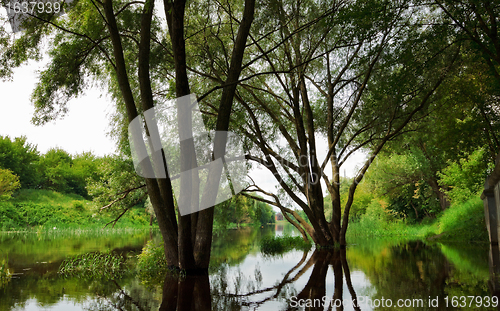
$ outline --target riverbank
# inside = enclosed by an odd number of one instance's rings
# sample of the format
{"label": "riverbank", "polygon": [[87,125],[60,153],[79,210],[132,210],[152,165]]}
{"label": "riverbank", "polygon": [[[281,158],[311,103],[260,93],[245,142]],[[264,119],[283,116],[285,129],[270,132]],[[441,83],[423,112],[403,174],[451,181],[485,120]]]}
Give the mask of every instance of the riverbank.
{"label": "riverbank", "polygon": [[351,223],[348,230],[348,241],[359,237],[378,236],[404,236],[433,241],[448,242],[489,243],[485,221],[483,203],[479,197],[473,197],[463,203],[453,205],[435,218],[419,224],[409,224],[403,219],[398,219],[390,221],[386,221],[381,218],[362,218],[359,222]]}
{"label": "riverbank", "polygon": [[[102,213],[94,203],[76,194],[64,194],[49,190],[40,190],[26,189],[20,191],[9,200],[0,202],[0,231],[14,231],[56,229],[87,228],[101,228],[114,220],[116,216],[110,213]],[[115,227],[149,227],[150,216],[143,207],[132,207],[117,223]]]}

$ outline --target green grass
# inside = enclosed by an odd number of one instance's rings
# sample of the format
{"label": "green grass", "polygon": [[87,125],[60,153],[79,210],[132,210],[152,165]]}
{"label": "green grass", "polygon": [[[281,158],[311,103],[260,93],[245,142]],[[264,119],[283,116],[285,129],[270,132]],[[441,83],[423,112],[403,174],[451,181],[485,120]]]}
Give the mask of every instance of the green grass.
{"label": "green grass", "polygon": [[390,221],[386,221],[376,218],[362,218],[361,221],[349,224],[347,239],[352,240],[362,236],[374,236],[378,237],[387,236],[394,236],[422,238],[441,241],[480,242],[488,242],[487,230],[485,224],[483,202],[479,197],[476,196],[463,203],[453,205],[435,219],[426,223],[414,225],[407,224],[404,220],[398,219]]}
{"label": "green grass", "polygon": [[[100,213],[98,208],[90,201],[86,200],[82,197],[74,194],[64,194],[48,190],[41,190],[25,189],[18,192],[10,200],[0,202],[0,231],[39,230],[46,230],[55,228],[60,229],[66,229],[86,227],[87,228],[101,228],[109,222],[113,220],[112,216]],[[145,227],[149,225],[149,215],[145,212],[143,208],[133,208],[115,225],[118,227]]]}
{"label": "green grass", "polygon": [[87,253],[72,257],[69,258],[62,262],[58,272],[64,276],[77,277],[86,279],[101,278],[116,279],[121,277],[125,271],[124,266],[124,261],[123,257],[112,253],[103,253],[98,252],[94,253]]}
{"label": "green grass", "polygon": [[165,257],[164,246],[156,245],[151,239],[143,248],[141,253],[137,257],[137,262],[135,265],[135,269],[138,276],[142,283],[148,287],[163,283],[167,273],[178,276],[185,277],[185,270],[180,271],[168,265],[168,263]]}
{"label": "green grass", "polygon": [[458,236],[461,240],[472,241],[481,241],[488,242],[488,238],[485,220],[483,202],[479,197],[475,197],[463,203],[453,206],[452,206],[443,213],[439,219],[438,231],[435,233],[442,235],[438,240],[445,241],[454,241]]}
{"label": "green grass", "polygon": [[280,254],[285,253],[293,249],[304,250],[309,250],[311,247],[311,243],[308,241],[304,241],[302,237],[298,236],[290,237],[292,236],[280,236],[278,237],[274,236],[272,237],[267,237],[263,238],[260,242],[261,252],[268,255]]}

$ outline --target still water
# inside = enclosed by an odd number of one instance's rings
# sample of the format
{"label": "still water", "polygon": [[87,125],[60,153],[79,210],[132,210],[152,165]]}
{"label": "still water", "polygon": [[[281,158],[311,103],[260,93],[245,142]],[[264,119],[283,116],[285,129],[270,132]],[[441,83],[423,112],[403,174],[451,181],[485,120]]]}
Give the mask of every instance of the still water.
{"label": "still water", "polygon": [[296,234],[289,226],[270,226],[263,228],[245,228],[220,232],[214,238],[210,273],[209,277],[183,278],[158,276],[156,280],[145,279],[132,272],[117,279],[65,277],[57,273],[60,264],[66,257],[91,252],[115,252],[127,257],[132,264],[144,245],[150,240],[161,241],[157,231],[109,231],[0,234],[0,263],[7,267],[14,276],[7,282],[0,283],[0,310],[177,310],[414,310],[500,310],[497,306],[498,281],[493,275],[500,265],[493,265],[498,253],[489,249],[489,245],[433,244],[416,241],[396,239],[353,239],[346,250],[310,251],[291,251],[285,254],[272,256],[260,253],[259,242],[265,236]]}

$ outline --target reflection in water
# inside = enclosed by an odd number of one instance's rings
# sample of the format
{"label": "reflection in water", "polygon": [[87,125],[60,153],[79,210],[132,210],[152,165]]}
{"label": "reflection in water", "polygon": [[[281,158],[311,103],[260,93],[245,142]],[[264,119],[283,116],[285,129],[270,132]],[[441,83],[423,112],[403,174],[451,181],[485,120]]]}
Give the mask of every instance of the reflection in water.
{"label": "reflection in water", "polygon": [[275,224],[275,228],[276,236],[283,236],[283,225],[281,224]]}
{"label": "reflection in water", "polygon": [[163,288],[163,297],[161,305],[159,309],[161,311],[176,311],[207,310],[212,310],[209,278],[207,274],[203,276],[190,276],[186,277],[172,276],[166,276]]}
{"label": "reflection in water", "polygon": [[[158,309],[154,308],[143,295],[132,295],[130,288],[126,291],[113,281],[113,285],[107,284],[106,289],[95,293],[100,299],[96,300],[88,310],[153,310],[192,311],[215,310],[276,310],[272,308],[278,300],[288,302],[281,305],[281,309],[290,310],[296,310],[303,306],[308,310],[344,310],[342,302],[344,284],[346,284],[352,301],[356,302],[356,293],[352,284],[349,267],[346,258],[346,250],[321,251],[316,250],[310,254],[304,251],[298,263],[287,271],[277,285],[261,288],[262,278],[261,272],[258,268],[254,271],[255,279],[242,281],[243,277],[235,278],[231,287],[228,283],[227,267],[221,266],[217,274],[211,275],[182,277],[173,275],[169,275],[165,278],[162,290],[162,301]],[[334,293],[331,298],[327,298],[327,276],[330,265],[334,272]],[[308,275],[307,281],[299,293],[293,284],[302,277]],[[354,310],[360,310],[359,307],[354,306]],[[269,305],[261,309],[265,304]]]}
{"label": "reflection in water", "polygon": [[[500,297],[500,250],[498,244],[494,245],[490,244],[489,260],[490,274],[490,278],[488,282],[489,288],[493,296]],[[498,306],[497,310],[500,310],[500,306]]]}
{"label": "reflection in water", "polygon": [[[349,305],[354,305],[357,298],[351,279],[349,267],[346,258],[346,250],[315,250],[308,259],[308,252],[303,252],[302,256],[298,263],[285,273],[283,277],[276,285],[241,293],[245,285],[239,282],[235,283],[234,293],[229,293],[226,281],[227,275],[223,273],[221,277],[216,277],[217,282],[212,282],[212,295],[218,297],[215,304],[220,308],[212,308],[216,310],[241,310],[243,306],[253,310],[275,310],[276,302],[281,302],[280,309],[293,310],[304,308],[308,310],[331,310],[333,306],[338,310],[344,310],[343,288],[346,284],[352,299]],[[334,267],[334,293],[332,298],[327,298],[327,276],[330,266]],[[309,271],[309,275],[300,293],[296,289],[296,284],[299,279],[308,274]],[[360,310],[357,306],[353,310]],[[346,282],[344,283],[344,274]]]}
{"label": "reflection in water", "polygon": [[[149,231],[113,236],[38,236],[34,235],[0,236],[0,262],[16,274],[9,282],[0,287],[0,310],[72,310],[177,310],[257,310],[261,311],[288,310],[412,310],[441,310],[456,309],[445,305],[446,297],[474,296],[489,297],[500,292],[500,254],[497,246],[490,249],[482,245],[442,244],[430,244],[419,241],[368,240],[360,241],[344,250],[293,251],[277,256],[265,256],[258,251],[260,238],[276,234],[274,226],[262,229],[245,228],[223,232],[214,237],[210,276],[196,277],[159,276],[158,280],[146,282],[134,273],[134,260],[137,253],[150,237]],[[131,260],[130,273],[119,279],[83,279],[72,277],[65,278],[56,273],[59,265],[66,256],[97,250],[103,252],[115,252],[125,254]],[[387,308],[370,306],[365,303],[367,298],[372,300],[391,299],[394,303],[399,299],[424,299],[424,307]],[[500,309],[472,306],[460,310],[496,310]],[[428,299],[437,299],[438,306],[429,308]]]}

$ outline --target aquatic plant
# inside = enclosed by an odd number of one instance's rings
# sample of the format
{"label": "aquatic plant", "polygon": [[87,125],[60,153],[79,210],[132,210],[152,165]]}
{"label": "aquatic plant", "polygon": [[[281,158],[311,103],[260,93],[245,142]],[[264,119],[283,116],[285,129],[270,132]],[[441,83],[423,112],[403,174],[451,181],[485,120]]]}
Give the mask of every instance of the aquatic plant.
{"label": "aquatic plant", "polygon": [[270,254],[268,255],[277,254],[281,254],[289,251],[293,249],[304,250],[309,250],[312,246],[310,241],[305,241],[299,236],[281,236],[276,237],[267,237],[262,239],[260,243],[261,252],[265,254]]}
{"label": "aquatic plant", "polygon": [[125,271],[124,266],[124,260],[122,256],[116,254],[95,252],[96,253],[87,253],[68,258],[61,263],[58,273],[67,276],[86,278],[100,278],[117,279],[123,276]]}

